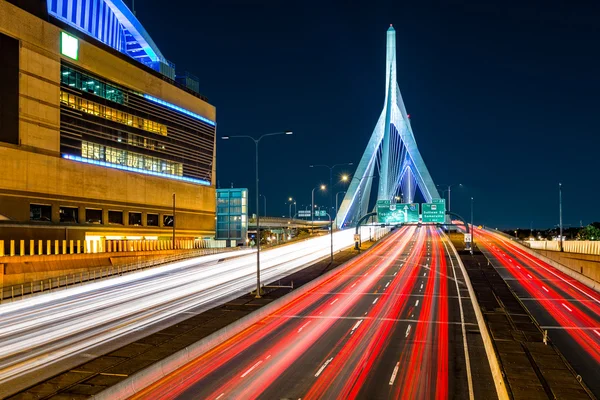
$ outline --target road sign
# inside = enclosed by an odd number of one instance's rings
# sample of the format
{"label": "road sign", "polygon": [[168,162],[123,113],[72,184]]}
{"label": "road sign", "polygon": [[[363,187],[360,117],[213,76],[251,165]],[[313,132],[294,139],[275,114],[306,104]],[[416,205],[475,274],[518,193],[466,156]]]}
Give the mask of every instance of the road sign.
{"label": "road sign", "polygon": [[385,223],[394,224],[403,223],[418,222],[419,218],[419,205],[416,203],[399,203],[395,204],[388,200],[379,200],[377,204],[378,221],[381,223]]}
{"label": "road sign", "polygon": [[311,215],[310,210],[299,210],[298,213],[298,217],[303,217],[307,218],[311,217]]}
{"label": "road sign", "polygon": [[436,201],[432,203],[422,203],[422,223],[445,223],[445,203],[444,199],[432,199]]}
{"label": "road sign", "polygon": [[316,210],[315,212],[315,216],[318,217],[325,217],[327,215],[326,210]]}
{"label": "road sign", "polygon": [[472,237],[471,233],[465,233],[464,236],[464,242],[467,243],[471,243],[472,241]]}

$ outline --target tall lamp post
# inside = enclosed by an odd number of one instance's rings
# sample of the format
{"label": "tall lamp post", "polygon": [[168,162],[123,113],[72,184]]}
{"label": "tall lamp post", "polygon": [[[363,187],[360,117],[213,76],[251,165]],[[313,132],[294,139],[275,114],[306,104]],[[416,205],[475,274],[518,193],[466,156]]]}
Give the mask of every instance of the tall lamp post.
{"label": "tall lamp post", "polygon": [[447,186],[447,189],[441,189],[442,193],[447,192],[448,192],[448,211],[451,211],[451,189],[454,185],[455,186],[463,187],[463,184],[459,184],[461,183],[457,184],[441,185],[436,185],[439,187],[443,186]]}
{"label": "tall lamp post", "polygon": [[471,239],[472,243],[471,248],[471,254],[473,254],[474,250],[475,241],[474,240],[474,232],[473,217],[474,199],[475,198],[471,197]]}
{"label": "tall lamp post", "polygon": [[314,191],[317,189],[323,190],[323,192],[326,188],[326,186],[325,185],[321,185],[312,189],[312,193],[311,212],[311,235],[314,234],[314,207],[315,209],[314,200]]}
{"label": "tall lamp post", "polygon": [[329,194],[329,213],[331,213],[333,209],[332,205],[333,199],[333,170],[335,167],[342,166],[351,166],[354,164],[351,162],[347,163],[340,163],[329,166],[330,165],[320,164],[312,165],[308,166],[311,168],[320,167],[328,168],[330,173],[329,174],[329,189],[330,187]]}
{"label": "tall lamp post", "polygon": [[562,183],[559,183],[559,224],[560,248],[561,253],[563,250],[563,228],[562,207]]}
{"label": "tall lamp post", "polygon": [[292,204],[295,204],[295,202],[294,202],[292,197],[290,197],[288,198],[289,206],[289,217],[291,220],[292,216],[292,211],[291,213]]}
{"label": "tall lamp post", "polygon": [[256,298],[260,298],[260,249],[260,234],[259,201],[259,154],[258,150],[260,141],[264,138],[269,136],[284,135],[292,135],[292,131],[283,131],[281,132],[267,133],[257,138],[247,135],[222,136],[223,140],[242,138],[251,139],[255,144],[255,160],[256,168],[255,166],[256,196],[256,206],[257,214],[256,218],[257,234],[257,279]]}

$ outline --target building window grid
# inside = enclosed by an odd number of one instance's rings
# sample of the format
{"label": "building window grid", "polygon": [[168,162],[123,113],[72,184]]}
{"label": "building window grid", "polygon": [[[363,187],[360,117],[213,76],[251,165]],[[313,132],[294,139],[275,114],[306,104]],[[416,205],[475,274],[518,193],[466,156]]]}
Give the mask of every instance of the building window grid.
{"label": "building window grid", "polygon": [[121,90],[116,87],[99,80],[95,78],[75,70],[65,65],[61,65],[61,83],[79,90],[94,94],[103,98],[120,104],[124,104],[126,94]]}
{"label": "building window grid", "polygon": [[143,155],[90,142],[82,141],[81,156],[84,158],[108,162],[114,164],[136,168],[173,175],[183,176],[183,168],[182,164],[171,162],[173,161],[164,160],[151,156]]}
{"label": "building window grid", "polygon": [[81,111],[119,123],[162,135],[167,137],[167,126],[141,117],[135,116],[131,114],[106,106],[87,100],[73,94],[62,91],[60,93],[60,101],[64,104]]}

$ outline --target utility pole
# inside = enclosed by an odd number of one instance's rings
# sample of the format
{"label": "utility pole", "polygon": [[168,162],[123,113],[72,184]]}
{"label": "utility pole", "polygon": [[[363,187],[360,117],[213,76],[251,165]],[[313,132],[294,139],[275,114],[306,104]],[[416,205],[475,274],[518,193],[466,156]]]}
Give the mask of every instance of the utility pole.
{"label": "utility pole", "polygon": [[563,227],[562,206],[562,183],[559,183],[559,225],[560,245],[560,251],[563,252]]}
{"label": "utility pole", "polygon": [[174,250],[175,248],[175,236],[176,232],[175,221],[176,199],[176,195],[174,192],[172,196],[173,202],[173,208],[172,215],[173,213],[172,228],[172,244]]}

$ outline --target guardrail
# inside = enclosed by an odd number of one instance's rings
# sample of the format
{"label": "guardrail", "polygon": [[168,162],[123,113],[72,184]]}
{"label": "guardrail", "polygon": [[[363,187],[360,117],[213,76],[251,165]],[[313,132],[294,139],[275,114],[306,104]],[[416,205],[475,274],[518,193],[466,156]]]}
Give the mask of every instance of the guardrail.
{"label": "guardrail", "polygon": [[219,248],[199,249],[180,254],[160,258],[148,259],[152,255],[134,256],[137,260],[131,263],[115,266],[109,266],[98,269],[41,280],[32,281],[28,283],[4,287],[0,287],[0,305],[4,302],[11,302],[23,299],[32,295],[44,293],[66,288],[107,278],[124,275],[124,274],[162,265],[177,261],[202,256],[239,250],[245,247],[238,247],[236,248]]}

